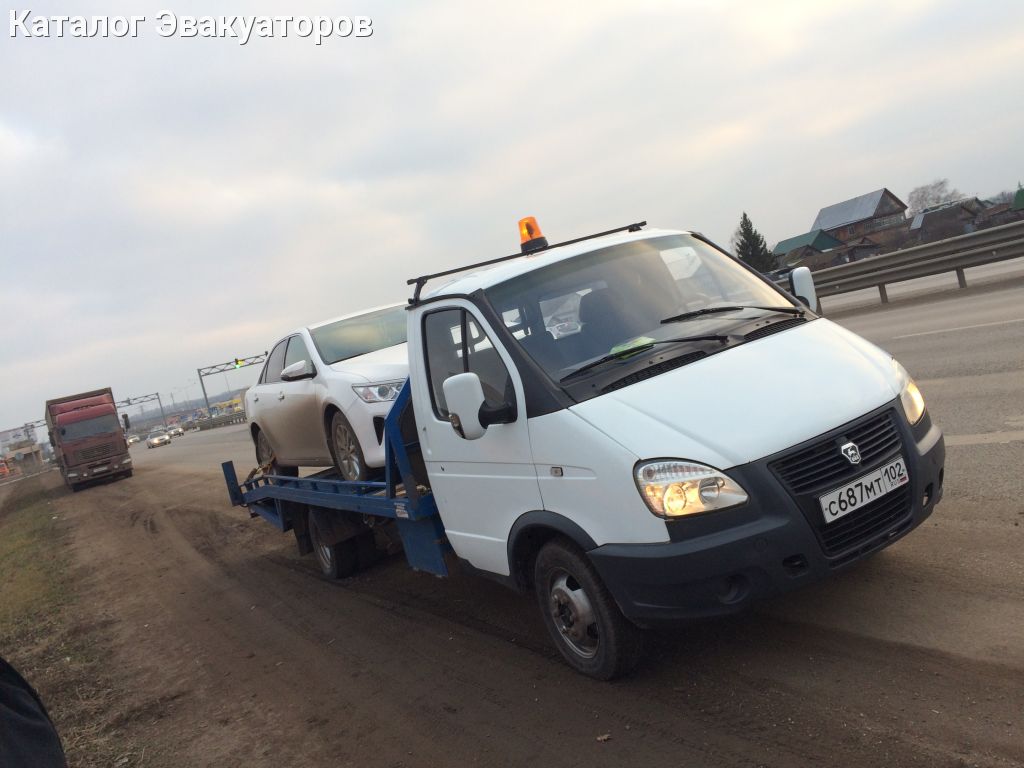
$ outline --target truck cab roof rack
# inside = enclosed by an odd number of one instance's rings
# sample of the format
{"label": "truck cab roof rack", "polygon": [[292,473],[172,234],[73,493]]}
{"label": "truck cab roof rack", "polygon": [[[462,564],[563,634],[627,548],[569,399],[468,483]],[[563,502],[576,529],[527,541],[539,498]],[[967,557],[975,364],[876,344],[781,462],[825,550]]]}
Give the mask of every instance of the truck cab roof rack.
{"label": "truck cab roof rack", "polygon": [[646,221],[639,222],[541,247],[525,252],[521,252],[435,273],[424,275],[407,280],[407,285],[415,285],[413,297],[409,300],[409,304],[415,306],[420,302],[420,295],[423,287],[429,280],[495,264],[529,255],[533,255],[548,250],[624,231],[635,232],[647,225]]}

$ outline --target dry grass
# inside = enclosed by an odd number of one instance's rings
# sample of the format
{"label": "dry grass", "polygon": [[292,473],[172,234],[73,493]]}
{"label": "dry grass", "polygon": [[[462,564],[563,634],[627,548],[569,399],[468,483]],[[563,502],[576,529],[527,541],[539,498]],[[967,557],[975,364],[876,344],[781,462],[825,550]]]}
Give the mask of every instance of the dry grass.
{"label": "dry grass", "polygon": [[60,733],[70,766],[89,768],[126,768],[146,765],[145,751],[121,730],[118,714],[121,710],[121,697],[109,680],[104,661],[107,655],[102,624],[84,622],[76,610],[76,596],[67,544],[70,532],[57,513],[55,500],[66,493],[62,487],[55,488],[42,477],[29,478],[6,490],[0,511],[0,652],[39,691]]}

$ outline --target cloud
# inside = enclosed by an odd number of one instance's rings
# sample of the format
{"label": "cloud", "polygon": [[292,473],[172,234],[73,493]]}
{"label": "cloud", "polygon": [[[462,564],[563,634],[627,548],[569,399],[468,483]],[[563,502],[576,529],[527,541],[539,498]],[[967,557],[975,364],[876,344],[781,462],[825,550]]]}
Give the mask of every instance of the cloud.
{"label": "cloud", "polygon": [[[5,396],[0,402],[0,426],[39,417],[46,392],[112,385],[119,397],[181,388],[198,367],[259,351],[297,325],[404,298],[408,277],[516,250],[515,219],[534,213],[552,238],[569,237],[645,218],[657,225],[698,229],[725,243],[745,209],[770,242],[804,231],[820,207],[884,185],[899,193],[938,175],[983,194],[1012,186],[1021,160],[1022,91],[1017,85],[1024,6],[1008,0],[986,4],[983,11],[948,2],[859,3],[638,2],[493,5],[464,2],[373,6],[375,36],[313,45],[309,40],[164,40],[147,28],[138,40],[7,39],[0,50],[0,89],[0,305],[14,322],[0,351]],[[157,13],[156,5],[91,3],[77,13]],[[309,0],[301,12],[338,14],[336,4]],[[177,13],[210,13],[204,4],[182,0]],[[247,13],[283,13],[274,3],[250,3]]]}

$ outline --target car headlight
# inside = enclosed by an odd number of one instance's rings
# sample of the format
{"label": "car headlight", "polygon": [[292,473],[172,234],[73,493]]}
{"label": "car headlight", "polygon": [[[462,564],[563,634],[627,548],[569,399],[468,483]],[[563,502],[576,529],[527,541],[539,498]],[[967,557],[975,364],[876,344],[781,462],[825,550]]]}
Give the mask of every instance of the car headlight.
{"label": "car headlight", "polygon": [[914,381],[903,367],[894,357],[892,361],[900,387],[900,398],[903,409],[908,420],[911,425],[917,424],[921,419],[925,411],[925,405],[922,394]]}
{"label": "car headlight", "polygon": [[354,391],[364,402],[371,403],[392,401],[396,399],[405,381],[396,381],[392,382],[372,383],[364,385],[356,385],[352,387]]}
{"label": "car headlight", "polygon": [[658,460],[638,464],[633,472],[639,490],[650,511],[659,517],[674,518],[732,507],[747,502],[748,496],[739,484],[727,475],[711,467],[697,463],[683,460]]}

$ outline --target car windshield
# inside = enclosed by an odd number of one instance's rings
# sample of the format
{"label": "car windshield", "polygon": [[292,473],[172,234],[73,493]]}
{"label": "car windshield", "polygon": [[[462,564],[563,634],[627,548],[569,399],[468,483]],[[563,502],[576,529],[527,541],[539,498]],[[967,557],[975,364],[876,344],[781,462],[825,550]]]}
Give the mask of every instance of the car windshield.
{"label": "car windshield", "polygon": [[309,330],[321,358],[327,365],[406,342],[406,313],[404,305],[402,305],[341,320]]}
{"label": "car windshield", "polygon": [[104,435],[116,432],[122,428],[115,414],[108,414],[63,425],[60,429],[62,437],[68,440],[73,440]]}
{"label": "car windshield", "polygon": [[149,435],[147,439],[153,439],[166,436],[167,433],[163,431],[157,431],[159,432],[154,432]]}
{"label": "car windshield", "polygon": [[[556,381],[594,361],[635,348],[655,349],[655,345],[680,337],[705,336],[738,319],[764,313],[773,306],[795,312],[793,303],[777,290],[710,245],[690,235],[672,235],[636,241],[585,253],[500,283],[487,291],[488,299],[522,347]],[[700,312],[717,306],[718,311]]]}

